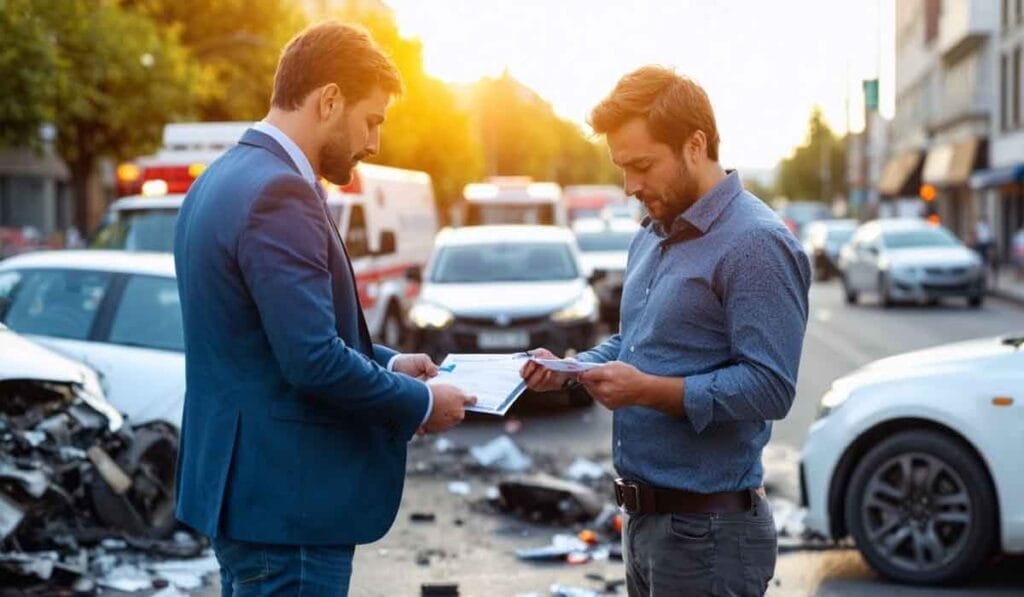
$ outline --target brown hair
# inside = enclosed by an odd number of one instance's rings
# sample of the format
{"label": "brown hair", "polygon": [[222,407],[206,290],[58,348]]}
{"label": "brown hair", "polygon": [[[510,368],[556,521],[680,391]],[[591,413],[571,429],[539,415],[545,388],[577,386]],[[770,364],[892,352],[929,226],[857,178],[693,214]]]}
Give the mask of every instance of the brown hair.
{"label": "brown hair", "polygon": [[690,78],[677,74],[671,69],[653,65],[642,67],[622,77],[609,95],[591,111],[590,123],[596,133],[605,134],[618,128],[634,117],[645,118],[648,130],[653,138],[672,147],[674,151],[679,152],[687,140],[698,130],[703,131],[707,139],[707,154],[709,159],[717,162],[719,139],[715,118],[709,98],[703,88]]}
{"label": "brown hair", "polygon": [[365,98],[378,86],[390,94],[399,94],[402,89],[401,79],[396,67],[389,57],[383,53],[366,31],[357,27],[330,21],[308,27],[291,39],[282,51],[274,78],[274,87],[271,103],[275,107],[287,110],[296,110],[311,91],[330,83],[336,83],[347,101],[357,102]]}

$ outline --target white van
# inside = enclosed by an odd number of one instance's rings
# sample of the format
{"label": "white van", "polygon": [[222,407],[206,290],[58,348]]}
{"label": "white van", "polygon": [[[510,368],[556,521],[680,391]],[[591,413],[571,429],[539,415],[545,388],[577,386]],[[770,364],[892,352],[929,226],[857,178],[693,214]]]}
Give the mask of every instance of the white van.
{"label": "white van", "polygon": [[485,225],[518,224],[567,226],[566,211],[562,201],[562,188],[555,182],[534,182],[528,177],[517,177],[490,177],[487,182],[466,184],[463,195],[465,209],[463,219],[465,225]]}
{"label": "white van", "polygon": [[[399,346],[403,338],[404,324],[402,317],[419,293],[419,275],[431,251],[438,224],[431,179],[427,173],[369,164],[359,164],[354,171],[352,181],[342,188],[326,183],[329,209],[345,241],[354,268],[360,299],[373,337],[391,346]],[[90,243],[93,248],[138,251],[172,252],[175,223],[185,194],[157,196],[129,196],[115,201],[110,207],[103,224]]]}

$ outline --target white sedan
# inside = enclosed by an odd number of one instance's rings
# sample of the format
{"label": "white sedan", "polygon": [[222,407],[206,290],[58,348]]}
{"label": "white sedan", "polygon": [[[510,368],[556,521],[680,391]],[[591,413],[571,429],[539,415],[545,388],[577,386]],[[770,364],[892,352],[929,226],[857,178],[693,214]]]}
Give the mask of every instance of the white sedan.
{"label": "white sedan", "polygon": [[875,293],[883,307],[888,307],[898,301],[922,301],[935,302],[946,297],[960,297],[966,299],[970,307],[980,307],[985,293],[985,272],[978,254],[968,248],[946,229],[919,219],[908,218],[875,220],[861,225],[840,252],[838,266],[847,303],[856,303],[861,292]]}
{"label": "white sedan", "polygon": [[172,254],[113,251],[53,251],[20,255],[0,262],[0,321],[13,330],[57,352],[88,365],[100,373],[107,398],[134,425],[163,420],[176,428],[180,426],[185,391],[183,329]]}
{"label": "white sedan", "polygon": [[834,540],[851,535],[868,563],[881,575],[903,582],[938,584],[965,578],[995,552],[1024,554],[1024,476],[1021,465],[1024,444],[1024,336],[972,340],[879,360],[835,382],[822,399],[819,418],[811,427],[801,455],[801,484],[808,528]]}

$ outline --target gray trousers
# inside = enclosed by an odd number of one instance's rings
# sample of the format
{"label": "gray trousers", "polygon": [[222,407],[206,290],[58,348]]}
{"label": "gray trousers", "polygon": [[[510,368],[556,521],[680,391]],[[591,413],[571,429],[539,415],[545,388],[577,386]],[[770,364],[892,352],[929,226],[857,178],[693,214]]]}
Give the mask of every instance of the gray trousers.
{"label": "gray trousers", "polygon": [[704,596],[737,596],[764,595],[774,572],[777,550],[777,538],[770,503],[752,490],[750,511],[731,514],[630,514],[623,532],[623,542],[628,594],[632,597]]}

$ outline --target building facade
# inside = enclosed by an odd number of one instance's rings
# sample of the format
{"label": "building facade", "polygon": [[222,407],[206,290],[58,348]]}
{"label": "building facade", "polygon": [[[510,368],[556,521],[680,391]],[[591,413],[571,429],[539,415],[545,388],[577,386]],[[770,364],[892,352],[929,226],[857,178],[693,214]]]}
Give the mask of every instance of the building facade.
{"label": "building facade", "polygon": [[996,73],[1000,4],[989,0],[902,0],[896,3],[896,111],[893,123],[893,153],[882,177],[880,192],[886,197],[904,197],[919,193],[925,200],[924,209],[967,242],[973,242],[977,221],[982,215],[981,201],[972,186],[972,175],[989,168],[989,151],[991,124],[996,108]]}

